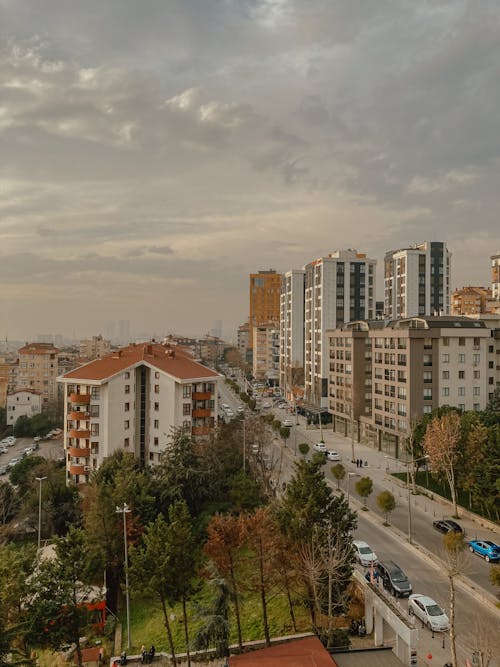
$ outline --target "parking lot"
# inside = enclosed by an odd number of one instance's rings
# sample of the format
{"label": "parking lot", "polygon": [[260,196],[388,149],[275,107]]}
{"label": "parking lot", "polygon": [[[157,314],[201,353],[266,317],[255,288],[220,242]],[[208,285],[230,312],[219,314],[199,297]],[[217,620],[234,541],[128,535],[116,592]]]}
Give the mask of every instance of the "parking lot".
{"label": "parking lot", "polygon": [[25,448],[31,448],[34,444],[34,438],[17,438],[14,445],[8,446],[1,444],[0,447],[7,448],[5,452],[0,454],[0,473],[3,479],[8,478],[9,472],[7,468],[9,463],[14,459],[22,460],[26,455],[30,456],[34,455],[43,457],[48,459],[57,460],[64,458],[64,453],[62,435],[62,434],[53,439],[44,439],[39,441],[38,445],[38,449],[27,454],[25,452]]}

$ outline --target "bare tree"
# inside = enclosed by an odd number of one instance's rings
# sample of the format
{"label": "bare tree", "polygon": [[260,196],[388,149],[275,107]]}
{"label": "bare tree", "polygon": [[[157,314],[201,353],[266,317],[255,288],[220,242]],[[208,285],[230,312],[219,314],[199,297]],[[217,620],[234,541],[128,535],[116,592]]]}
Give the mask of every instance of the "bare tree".
{"label": "bare tree", "polygon": [[450,489],[451,498],[454,509],[454,517],[458,516],[456,484],[456,473],[455,469],[458,461],[458,447],[460,440],[461,433],[460,426],[461,422],[460,417],[456,412],[450,412],[440,417],[436,417],[428,424],[424,438],[423,446],[425,454],[429,457],[429,461],[434,471],[445,475],[447,481]]}
{"label": "bare tree", "polygon": [[443,539],[444,549],[444,557],[449,586],[449,611],[450,629],[449,633],[450,643],[450,655],[453,667],[458,667],[456,648],[455,615],[455,579],[459,574],[463,574],[469,555],[466,549],[466,545],[463,534],[451,531],[445,535]]}
{"label": "bare tree", "polygon": [[482,620],[476,618],[473,630],[472,643],[473,648],[478,660],[478,667],[489,667],[492,659],[496,656],[500,655],[500,637],[498,633],[494,633]]}

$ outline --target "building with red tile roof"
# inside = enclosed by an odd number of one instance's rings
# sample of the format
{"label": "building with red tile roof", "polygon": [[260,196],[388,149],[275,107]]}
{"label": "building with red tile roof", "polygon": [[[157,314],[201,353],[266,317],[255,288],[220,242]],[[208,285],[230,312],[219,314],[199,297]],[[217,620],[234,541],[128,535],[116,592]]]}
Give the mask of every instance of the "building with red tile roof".
{"label": "building with red tile roof", "polygon": [[255,650],[238,655],[229,656],[229,667],[328,667],[337,667],[337,664],[316,636],[312,636],[296,640],[282,643],[266,648]]}
{"label": "building with red tile roof", "polygon": [[79,367],[58,378],[64,387],[65,419],[64,438],[68,481],[79,484],[87,482],[91,473],[98,468],[104,459],[118,450],[129,452],[138,457],[143,465],[156,465],[168,444],[168,438],[173,429],[186,427],[194,437],[208,437],[215,427],[217,411],[217,384],[221,376],[215,371],[195,361],[190,351],[179,346],[152,342],[130,345]]}

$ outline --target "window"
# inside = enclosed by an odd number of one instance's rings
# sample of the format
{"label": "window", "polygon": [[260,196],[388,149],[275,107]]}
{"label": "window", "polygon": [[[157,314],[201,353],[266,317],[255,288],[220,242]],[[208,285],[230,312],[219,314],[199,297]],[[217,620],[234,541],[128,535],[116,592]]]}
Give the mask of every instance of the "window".
{"label": "window", "polygon": [[448,372],[447,370],[442,372],[442,379],[449,379],[449,370]]}
{"label": "window", "polygon": [[443,363],[449,363],[450,359],[450,355],[447,353],[446,353],[442,355],[442,359]]}
{"label": "window", "polygon": [[190,421],[186,420],[184,420],[183,423],[183,427],[184,429],[188,429],[192,426],[191,425]]}
{"label": "window", "polygon": [[130,409],[130,403],[126,402],[124,405],[124,409],[125,411],[129,411]]}
{"label": "window", "polygon": [[128,448],[130,444],[130,440],[128,437],[124,439],[124,447],[127,448]]}
{"label": "window", "polygon": [[424,414],[428,414],[432,412],[432,406],[430,405],[424,405],[423,408],[423,412]]}
{"label": "window", "polygon": [[432,400],[432,389],[430,388],[424,388],[423,392],[423,396],[424,400]]}
{"label": "window", "polygon": [[465,363],[465,354],[461,353],[458,356],[458,362],[461,363]]}
{"label": "window", "polygon": [[92,387],[91,390],[91,395],[92,399],[99,400],[100,396],[100,388],[98,387]]}
{"label": "window", "polygon": [[131,372],[127,371],[125,373],[125,379],[130,379],[130,373]]}
{"label": "window", "polygon": [[465,346],[465,337],[459,337],[458,342],[459,346]]}
{"label": "window", "polygon": [[432,372],[428,371],[424,371],[423,376],[423,382],[426,383],[431,383],[432,381]]}
{"label": "window", "polygon": [[154,379],[159,379],[160,377],[160,373],[157,371],[155,371],[154,377],[156,378]]}
{"label": "window", "polygon": [[462,411],[465,411],[465,404],[458,404],[458,409]]}
{"label": "window", "polygon": [[190,398],[191,396],[191,385],[183,385],[183,398]]}
{"label": "window", "polygon": [[157,429],[159,428],[159,420],[154,420],[154,428]]}
{"label": "window", "polygon": [[449,337],[443,337],[442,342],[443,346],[449,346]]}
{"label": "window", "polygon": [[449,387],[443,387],[442,390],[442,395],[448,397],[450,395],[450,391]]}
{"label": "window", "polygon": [[124,423],[124,428],[125,430],[129,429],[130,425],[130,424],[129,420],[125,420]]}
{"label": "window", "polygon": [[99,405],[91,405],[90,408],[90,413],[91,417],[96,418],[100,417],[99,416]]}
{"label": "window", "polygon": [[156,402],[154,404],[154,409],[155,411],[159,411],[159,404],[160,403]]}
{"label": "window", "polygon": [[473,364],[476,365],[480,363],[480,354],[473,354]]}
{"label": "window", "polygon": [[461,386],[463,387],[458,387],[458,395],[461,396],[465,396],[465,387]]}
{"label": "window", "polygon": [[130,392],[130,385],[128,384],[126,385],[125,386],[125,394],[129,394]]}
{"label": "window", "polygon": [[154,387],[154,393],[157,393],[158,394],[160,390],[160,388],[158,384],[155,384]]}
{"label": "window", "polygon": [[480,371],[478,370],[474,370],[473,373],[473,378],[476,379],[480,379]]}
{"label": "window", "polygon": [[480,394],[480,387],[478,386],[474,387],[473,388],[473,396],[479,396]]}
{"label": "window", "polygon": [[91,423],[91,435],[96,436],[100,435],[99,434],[99,424],[97,424],[93,423],[92,425]]}
{"label": "window", "polygon": [[190,415],[191,413],[191,404],[189,403],[184,403],[183,406],[183,415]]}
{"label": "window", "polygon": [[461,370],[463,371],[458,371],[458,378],[461,379],[465,379],[465,371]]}
{"label": "window", "polygon": [[158,446],[159,444],[159,439],[158,437],[154,437],[153,442],[154,446]]}
{"label": "window", "polygon": [[476,411],[480,411],[480,404],[478,403],[474,403],[473,406],[473,410]]}

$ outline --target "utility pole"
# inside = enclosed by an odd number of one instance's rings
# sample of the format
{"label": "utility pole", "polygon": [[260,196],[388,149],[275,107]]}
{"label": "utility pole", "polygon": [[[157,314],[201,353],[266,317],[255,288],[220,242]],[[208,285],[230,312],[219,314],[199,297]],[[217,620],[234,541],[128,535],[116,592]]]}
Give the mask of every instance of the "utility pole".
{"label": "utility pole", "polygon": [[246,473],[246,425],[246,419],[244,414],[243,416],[242,426],[243,428],[243,472]]}
{"label": "utility pole", "polygon": [[42,485],[43,481],[48,478],[45,476],[43,477],[38,477],[34,478],[39,482],[39,501],[38,524],[38,539],[37,552],[39,555],[41,544],[41,519],[42,497]]}
{"label": "utility pole", "polygon": [[131,511],[126,503],[123,503],[123,507],[116,507],[116,513],[120,513],[123,514],[123,523],[124,545],[125,582],[127,626],[127,647],[130,651],[131,647],[130,618],[130,606],[129,589],[128,566],[128,549],[127,542],[126,519],[126,514]]}

